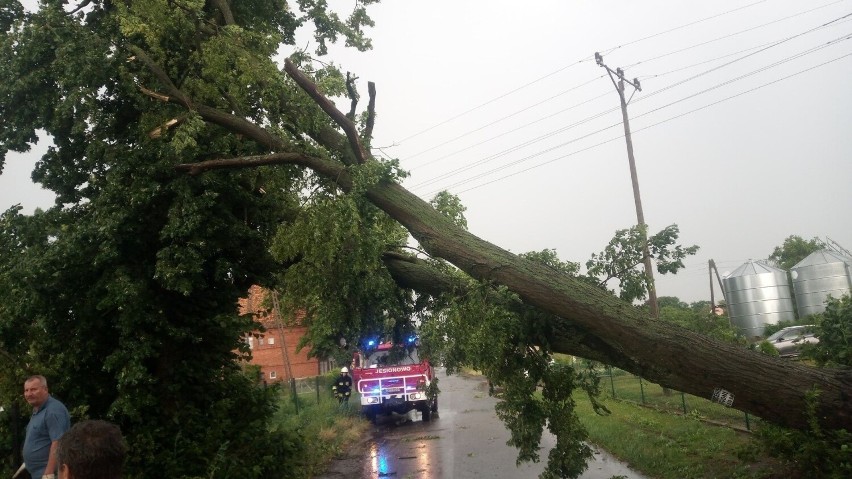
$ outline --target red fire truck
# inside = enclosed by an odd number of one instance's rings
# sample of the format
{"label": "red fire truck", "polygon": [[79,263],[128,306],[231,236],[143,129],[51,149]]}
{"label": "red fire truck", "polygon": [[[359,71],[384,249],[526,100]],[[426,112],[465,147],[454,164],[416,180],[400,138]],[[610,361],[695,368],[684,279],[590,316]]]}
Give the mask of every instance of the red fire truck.
{"label": "red fire truck", "polygon": [[433,413],[437,413],[437,388],[433,386],[434,374],[431,364],[426,360],[418,357],[415,339],[411,337],[407,342],[406,347],[395,350],[392,343],[380,343],[376,341],[368,341],[363,351],[354,353],[352,375],[361,398],[362,412],[374,422],[377,416],[390,413],[405,414],[414,409],[420,411],[424,421],[430,421]]}

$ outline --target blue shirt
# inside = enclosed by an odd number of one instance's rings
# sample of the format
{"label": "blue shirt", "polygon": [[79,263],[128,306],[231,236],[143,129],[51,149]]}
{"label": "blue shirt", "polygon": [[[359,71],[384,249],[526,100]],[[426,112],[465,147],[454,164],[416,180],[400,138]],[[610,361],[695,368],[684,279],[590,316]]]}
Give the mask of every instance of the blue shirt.
{"label": "blue shirt", "polygon": [[70,419],[67,409],[60,401],[48,396],[47,400],[32,416],[26,428],[26,436],[23,448],[23,457],[28,471],[33,478],[39,479],[44,475],[48,462],[51,443],[60,439],[63,434],[70,428]]}

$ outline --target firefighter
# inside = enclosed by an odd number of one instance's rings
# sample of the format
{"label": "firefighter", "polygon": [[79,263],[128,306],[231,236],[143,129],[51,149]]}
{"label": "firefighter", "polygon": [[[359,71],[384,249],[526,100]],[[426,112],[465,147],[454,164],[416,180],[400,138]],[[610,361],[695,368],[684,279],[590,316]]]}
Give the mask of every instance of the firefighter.
{"label": "firefighter", "polygon": [[340,369],[340,375],[336,378],[335,383],[332,388],[334,395],[339,401],[341,405],[348,405],[349,398],[351,393],[352,380],[349,374],[349,370],[346,366]]}

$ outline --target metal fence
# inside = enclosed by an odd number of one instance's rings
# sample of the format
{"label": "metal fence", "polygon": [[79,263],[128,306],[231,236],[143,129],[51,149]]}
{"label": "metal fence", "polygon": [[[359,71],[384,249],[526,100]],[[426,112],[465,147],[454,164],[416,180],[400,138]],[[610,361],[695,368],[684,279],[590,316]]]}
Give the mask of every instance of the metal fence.
{"label": "metal fence", "polygon": [[327,401],[336,401],[332,392],[332,386],[335,378],[330,375],[322,375],[313,377],[291,379],[282,385],[282,392],[287,399],[293,402],[297,413],[305,405],[310,402],[317,404]]}
{"label": "metal fence", "polygon": [[708,422],[737,429],[751,430],[760,419],[730,407],[730,397],[726,396],[725,391],[708,391],[708,397],[715,398],[717,402],[704,398],[672,390],[667,390],[656,384],[622,370],[613,368],[606,368],[600,372],[602,389],[614,398],[631,401],[669,413],[689,415]]}

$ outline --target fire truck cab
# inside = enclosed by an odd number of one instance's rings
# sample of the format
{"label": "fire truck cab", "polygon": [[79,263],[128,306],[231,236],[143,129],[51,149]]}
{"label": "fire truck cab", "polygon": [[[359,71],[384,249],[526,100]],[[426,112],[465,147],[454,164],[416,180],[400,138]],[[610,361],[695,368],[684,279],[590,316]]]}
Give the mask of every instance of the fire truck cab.
{"label": "fire truck cab", "polygon": [[433,413],[437,413],[437,395],[430,386],[435,378],[431,364],[418,356],[415,340],[411,338],[405,348],[394,350],[393,343],[379,343],[375,341],[368,341],[363,351],[356,352],[353,358],[353,378],[359,393],[363,413],[374,422],[378,415],[394,413],[405,414],[412,410],[420,411],[424,421],[430,421]]}

